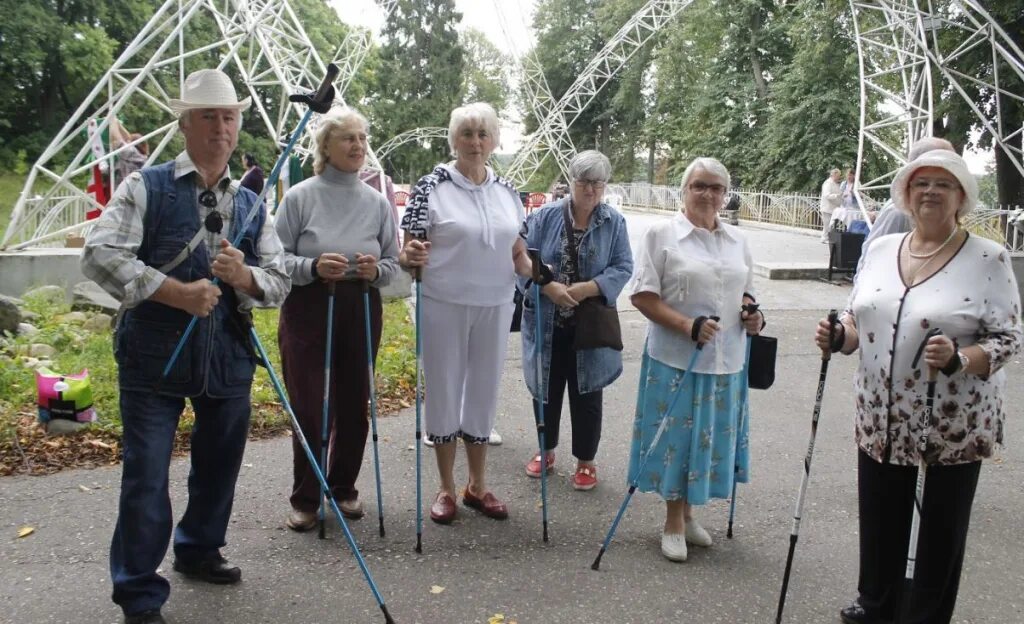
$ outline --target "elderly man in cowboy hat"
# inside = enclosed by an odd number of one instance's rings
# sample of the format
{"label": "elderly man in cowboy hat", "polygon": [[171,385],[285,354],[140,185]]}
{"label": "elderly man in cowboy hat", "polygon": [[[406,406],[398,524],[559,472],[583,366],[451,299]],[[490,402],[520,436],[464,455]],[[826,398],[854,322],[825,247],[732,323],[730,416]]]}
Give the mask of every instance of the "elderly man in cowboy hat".
{"label": "elderly man in cowboy hat", "polygon": [[[168,467],[186,397],[194,409],[187,509],[174,530],[174,569],[187,577],[219,585],[239,582],[241,571],[229,565],[221,555],[249,424],[251,383],[257,360],[248,336],[249,309],[281,305],[291,285],[283,264],[281,245],[254,193],[232,181],[228,163],[236,147],[242,112],[250,106],[250,98],[239,102],[230,78],[221,71],[206,69],[187,76],[179,99],[169,100],[185,140],[185,150],[173,160],[131,174],[118,189],[88,237],[82,259],[82,271],[123,303],[113,343],[118,364],[124,457],[119,512],[110,552],[114,602],[124,610],[126,624],[163,623],[160,611],[169,594],[169,582],[157,573],[166,552],[173,519],[168,490]],[[166,377],[162,373],[192,315],[201,318]],[[245,230],[238,248],[231,246],[243,226]]]}

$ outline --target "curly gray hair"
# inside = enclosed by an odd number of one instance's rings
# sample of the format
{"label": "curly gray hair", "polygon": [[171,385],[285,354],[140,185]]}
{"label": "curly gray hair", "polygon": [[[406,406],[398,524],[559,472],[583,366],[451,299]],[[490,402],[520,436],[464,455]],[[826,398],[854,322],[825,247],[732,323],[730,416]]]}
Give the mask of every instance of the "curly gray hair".
{"label": "curly gray hair", "polygon": [[313,169],[315,175],[320,175],[326,167],[328,162],[328,156],[327,151],[330,139],[335,134],[354,124],[358,124],[364,132],[368,132],[369,126],[367,119],[359,112],[354,109],[346,107],[331,110],[328,114],[320,117],[320,123],[315,132],[315,149]]}

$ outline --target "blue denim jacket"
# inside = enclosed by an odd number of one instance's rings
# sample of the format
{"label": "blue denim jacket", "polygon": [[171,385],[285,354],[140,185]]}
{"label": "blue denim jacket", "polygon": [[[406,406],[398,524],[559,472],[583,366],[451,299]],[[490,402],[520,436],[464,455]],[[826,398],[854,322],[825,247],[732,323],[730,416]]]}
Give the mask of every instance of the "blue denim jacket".
{"label": "blue denim jacket", "polygon": [[[608,304],[614,306],[617,298],[632,274],[633,262],[625,220],[619,212],[602,202],[596,207],[579,245],[579,275],[581,281],[594,280]],[[561,237],[564,230],[563,206],[568,202],[567,198],[547,204],[528,216],[526,222],[526,246],[540,250],[542,262],[552,266],[557,277],[564,271],[561,244]],[[578,392],[586,393],[602,389],[618,378],[622,371],[621,353],[609,348],[581,350],[577,355]],[[536,321],[533,289],[525,290],[526,279],[520,277],[518,287],[524,294],[522,326],[523,369],[528,388],[533,396],[537,397],[535,343]],[[543,395],[547,403],[547,386],[550,369],[552,336],[555,308],[551,300],[541,293],[540,308],[543,337]]]}

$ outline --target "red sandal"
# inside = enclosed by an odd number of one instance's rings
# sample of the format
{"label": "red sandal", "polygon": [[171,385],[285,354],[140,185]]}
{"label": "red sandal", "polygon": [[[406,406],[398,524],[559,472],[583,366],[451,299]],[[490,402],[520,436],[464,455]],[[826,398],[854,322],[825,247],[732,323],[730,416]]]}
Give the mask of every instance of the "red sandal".
{"label": "red sandal", "polygon": [[596,470],[596,466],[590,465],[578,465],[572,480],[572,484],[574,489],[582,491],[588,491],[594,488],[598,483]]}
{"label": "red sandal", "polygon": [[[539,452],[527,463],[526,468],[527,475],[532,478],[540,478],[541,474],[541,458]],[[547,470],[549,474],[554,470],[555,460],[555,455],[554,451],[547,451]]]}

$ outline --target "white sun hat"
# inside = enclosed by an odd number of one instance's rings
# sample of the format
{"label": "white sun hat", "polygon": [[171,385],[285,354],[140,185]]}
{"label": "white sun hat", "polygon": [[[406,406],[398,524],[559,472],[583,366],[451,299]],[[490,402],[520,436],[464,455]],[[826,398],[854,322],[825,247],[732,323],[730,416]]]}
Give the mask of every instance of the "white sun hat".
{"label": "white sun hat", "polygon": [[964,192],[964,198],[957,211],[957,218],[962,218],[975,209],[978,201],[979,191],[977,181],[974,175],[970,173],[963,158],[954,152],[942,149],[938,149],[926,152],[900,169],[894,178],[890,190],[892,199],[896,208],[909,215],[909,183],[915,172],[919,169],[926,167],[936,167],[944,169],[957,178]]}
{"label": "white sun hat", "polygon": [[223,72],[215,69],[201,69],[187,76],[181,88],[181,99],[169,99],[169,106],[176,115],[180,115],[186,111],[194,109],[232,109],[240,111],[247,110],[251,104],[250,96],[239,102],[232,80]]}

